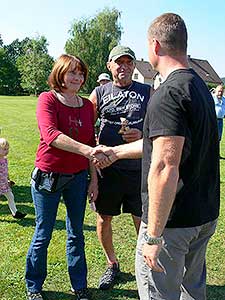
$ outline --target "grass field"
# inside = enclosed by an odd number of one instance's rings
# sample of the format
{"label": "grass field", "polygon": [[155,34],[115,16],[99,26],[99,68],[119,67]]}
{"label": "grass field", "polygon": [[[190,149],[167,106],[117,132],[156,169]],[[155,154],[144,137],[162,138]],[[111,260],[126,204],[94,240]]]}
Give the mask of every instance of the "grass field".
{"label": "grass field", "polygon": [[[39,137],[36,123],[35,110],[37,98],[31,97],[14,97],[0,96],[0,110],[1,114],[0,121],[1,136],[5,137],[10,141],[9,168],[10,178],[16,182],[13,190],[18,208],[28,214],[24,220],[18,221],[13,219],[10,215],[6,200],[1,196],[0,201],[0,230],[1,234],[0,241],[1,252],[0,267],[0,300],[24,300],[26,294],[24,279],[25,258],[34,229],[35,221],[34,208],[32,202],[29,183]],[[125,215],[115,218],[114,223],[114,236],[115,246],[120,262],[122,272],[120,276],[120,281],[112,290],[104,292],[97,289],[98,279],[105,267],[105,259],[97,238],[95,230],[96,215],[87,207],[84,225],[84,230],[86,242],[86,253],[89,273],[88,280],[91,295],[93,300],[126,300],[138,299],[134,274],[134,260],[136,240],[135,232],[130,217]],[[62,202],[59,208],[54,234],[49,248],[48,263],[48,276],[44,285],[44,299],[55,300],[72,300],[73,298],[69,291],[70,287],[65,258],[65,242],[66,238],[65,227],[65,209]],[[208,268],[207,285],[208,300],[225,300],[225,160],[220,160],[221,166],[221,212],[216,233],[210,242],[207,254],[207,264]],[[221,153],[225,158],[225,135],[221,147]]]}

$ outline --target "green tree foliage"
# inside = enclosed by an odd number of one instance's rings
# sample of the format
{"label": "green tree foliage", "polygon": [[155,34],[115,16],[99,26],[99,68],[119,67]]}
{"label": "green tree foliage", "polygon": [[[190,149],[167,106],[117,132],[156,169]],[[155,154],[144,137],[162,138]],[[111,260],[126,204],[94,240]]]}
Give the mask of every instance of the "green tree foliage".
{"label": "green tree foliage", "polygon": [[3,41],[0,33],[0,47],[4,46],[3,45]]}
{"label": "green tree foliage", "polygon": [[88,66],[89,70],[89,74],[88,81],[82,91],[89,93],[96,85],[96,81],[99,74],[103,72],[107,72],[106,64],[110,50],[119,43],[121,38],[122,28],[119,21],[121,14],[117,9],[110,9],[106,8],[100,12],[94,17],[90,19],[86,18],[78,20],[75,20],[69,32],[71,37],[67,41],[65,47],[66,53],[74,55],[78,55]]}
{"label": "green tree foliage", "polygon": [[17,69],[14,63],[10,60],[4,47],[0,47],[0,94],[3,95],[13,95],[17,94],[18,90],[20,90],[20,83],[18,79],[19,78],[19,74]]}
{"label": "green tree foliage", "polygon": [[21,86],[30,94],[34,94],[36,95],[45,90],[48,89],[47,83],[47,79],[49,75],[52,68],[53,63],[53,59],[48,53],[47,46],[48,46],[46,38],[43,36],[31,39],[27,41],[23,47],[24,54],[23,54],[17,58],[17,66],[19,71],[21,75]]}
{"label": "green tree foliage", "polygon": [[14,95],[19,95],[24,93],[24,92],[21,86],[21,77],[17,67],[16,62],[19,56],[24,55],[24,46],[31,40],[28,38],[23,39],[25,40],[19,41],[18,39],[14,40],[11,44],[3,46],[4,50],[4,57],[3,61],[5,61],[5,67],[2,71],[3,73],[4,85],[3,83],[4,88],[0,91],[1,94]]}
{"label": "green tree foliage", "polygon": [[3,46],[7,52],[7,54],[10,60],[14,63],[16,63],[17,59],[21,56],[25,54],[25,47],[27,43],[31,42],[31,39],[27,37],[21,41],[19,41],[19,39],[14,40],[11,44]]}

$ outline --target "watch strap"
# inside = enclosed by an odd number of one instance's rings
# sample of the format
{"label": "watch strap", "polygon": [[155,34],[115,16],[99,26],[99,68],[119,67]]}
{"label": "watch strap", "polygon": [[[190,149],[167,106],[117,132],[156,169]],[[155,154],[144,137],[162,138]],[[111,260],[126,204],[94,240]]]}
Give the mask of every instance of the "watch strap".
{"label": "watch strap", "polygon": [[152,245],[156,245],[163,244],[164,241],[163,236],[157,237],[151,237],[146,231],[144,234],[144,239],[147,244]]}

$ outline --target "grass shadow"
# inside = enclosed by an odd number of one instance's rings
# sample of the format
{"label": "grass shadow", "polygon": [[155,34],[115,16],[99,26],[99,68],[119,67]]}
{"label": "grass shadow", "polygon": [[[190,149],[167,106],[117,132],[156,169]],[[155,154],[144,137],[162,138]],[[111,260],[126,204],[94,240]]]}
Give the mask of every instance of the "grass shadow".
{"label": "grass shadow", "polygon": [[20,186],[16,185],[12,187],[12,190],[15,198],[15,202],[18,203],[24,203],[28,202],[30,203],[32,202],[32,198],[31,193],[30,186]]}
{"label": "grass shadow", "polygon": [[225,299],[225,284],[224,286],[208,285],[207,286],[207,299],[210,300],[220,300]]}
{"label": "grass shadow", "polygon": [[[102,299],[107,300],[130,299],[138,299],[138,295],[137,290],[120,289],[116,289],[116,288],[110,290],[104,291],[94,288],[89,288],[89,294],[92,300],[98,300]],[[74,299],[74,295],[72,293],[48,291],[44,291],[46,292],[43,292],[43,296],[44,300],[72,300]]]}
{"label": "grass shadow", "polygon": [[[35,219],[28,216],[27,215],[24,219],[18,220],[20,219],[14,219],[11,215],[7,202],[7,199],[1,196],[0,200],[3,200],[3,204],[0,204],[0,217],[3,217],[3,219],[0,219],[0,222],[11,223],[15,223],[15,222],[22,226],[26,227],[35,226]],[[34,216],[35,212],[34,207],[27,206],[16,202],[17,209],[20,211]],[[55,223],[54,230],[66,230],[65,220],[59,220],[57,219]],[[96,226],[85,224],[83,226],[84,231],[96,231]]]}
{"label": "grass shadow", "polygon": [[[129,289],[119,289],[114,286],[114,288],[106,291],[102,291],[98,289],[94,288],[90,288],[89,290],[90,296],[92,300],[97,300],[102,299],[106,300],[131,299],[138,299],[138,294],[137,290]],[[215,286],[207,285],[207,299],[210,300],[220,300],[225,299],[225,286]],[[46,291],[42,293],[45,300],[73,300],[74,296],[69,292],[67,293],[65,292]],[[129,273],[127,274],[125,273],[121,273],[120,283],[122,283],[121,278],[125,277],[124,278],[124,282],[132,280],[134,280],[134,276]]]}
{"label": "grass shadow", "polygon": [[118,282],[122,284],[124,284],[128,282],[134,281],[136,280],[135,276],[131,273],[120,272],[118,275]]}

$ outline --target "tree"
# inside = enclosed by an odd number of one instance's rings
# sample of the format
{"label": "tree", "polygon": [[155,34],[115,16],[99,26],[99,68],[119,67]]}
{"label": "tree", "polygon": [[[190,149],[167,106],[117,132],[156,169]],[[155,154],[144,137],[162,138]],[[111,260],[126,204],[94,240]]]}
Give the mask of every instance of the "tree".
{"label": "tree", "polygon": [[5,95],[11,95],[15,94],[15,90],[18,90],[19,88],[18,75],[19,77],[18,71],[15,65],[9,58],[7,54],[7,52],[2,46],[0,49],[0,94]]}
{"label": "tree", "polygon": [[3,46],[4,50],[4,60],[6,64],[7,62],[7,67],[2,70],[3,73],[4,71],[4,79],[5,81],[3,85],[5,89],[1,89],[1,94],[14,95],[22,94],[25,92],[24,91],[21,86],[21,77],[17,67],[16,62],[19,56],[24,55],[24,47],[30,40],[27,36],[25,39],[20,42],[18,39],[14,40],[11,44]]}
{"label": "tree", "polygon": [[14,40],[11,44],[7,45],[4,46],[4,48],[7,52],[9,59],[14,63],[16,63],[17,59],[21,56],[25,54],[25,47],[27,44],[27,43],[31,42],[31,39],[27,37],[21,41],[19,41],[19,39]]}
{"label": "tree", "polygon": [[0,33],[0,47],[4,46],[3,45],[3,41]]}
{"label": "tree", "polygon": [[47,82],[48,75],[49,75],[52,68],[53,63],[53,59],[48,53],[47,46],[48,46],[46,38],[43,36],[35,38],[29,40],[25,44],[23,48],[24,54],[17,58],[17,63],[18,69],[21,75],[21,85],[28,93],[36,95],[42,91],[48,89]]}
{"label": "tree", "polygon": [[74,55],[78,55],[88,65],[89,71],[89,75],[88,80],[84,88],[84,92],[90,92],[96,85],[96,80],[99,74],[103,72],[107,72],[106,64],[110,50],[120,42],[122,30],[119,20],[121,13],[116,9],[110,9],[106,8],[91,19],[86,18],[79,20],[75,20],[69,32],[71,37],[67,41],[65,47],[66,53]]}

